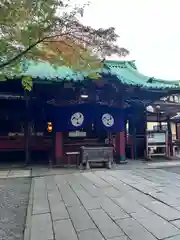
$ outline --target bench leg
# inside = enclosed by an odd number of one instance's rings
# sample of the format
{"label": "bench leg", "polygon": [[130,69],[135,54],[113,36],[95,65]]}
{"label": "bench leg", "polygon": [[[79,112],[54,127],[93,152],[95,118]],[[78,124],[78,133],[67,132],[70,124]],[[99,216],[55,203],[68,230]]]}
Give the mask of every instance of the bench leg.
{"label": "bench leg", "polygon": [[70,166],[70,155],[68,155],[68,169]]}
{"label": "bench leg", "polygon": [[107,166],[108,169],[111,169],[112,167],[112,162],[110,161],[108,161]]}
{"label": "bench leg", "polygon": [[89,161],[86,161],[86,170],[89,170],[90,168]]}
{"label": "bench leg", "polygon": [[76,164],[77,168],[80,168],[80,160],[78,155],[76,155]]}
{"label": "bench leg", "polygon": [[78,167],[81,171],[82,170],[85,169],[83,167],[83,163],[81,161]]}

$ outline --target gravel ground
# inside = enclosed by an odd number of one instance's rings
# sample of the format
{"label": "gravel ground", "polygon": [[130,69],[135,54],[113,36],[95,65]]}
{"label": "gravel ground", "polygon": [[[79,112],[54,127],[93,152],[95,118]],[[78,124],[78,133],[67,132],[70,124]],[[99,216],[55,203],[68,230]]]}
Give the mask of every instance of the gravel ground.
{"label": "gravel ground", "polygon": [[25,221],[29,195],[31,179],[29,178],[15,178],[11,179],[1,179],[0,182],[0,240],[22,240],[23,238],[23,233],[25,225]]}

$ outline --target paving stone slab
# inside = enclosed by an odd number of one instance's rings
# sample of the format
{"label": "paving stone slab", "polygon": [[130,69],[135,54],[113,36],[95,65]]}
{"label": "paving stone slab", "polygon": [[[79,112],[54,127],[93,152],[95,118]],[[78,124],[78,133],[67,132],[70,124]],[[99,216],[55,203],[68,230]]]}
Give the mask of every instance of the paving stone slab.
{"label": "paving stone slab", "polygon": [[180,186],[175,186],[173,185],[177,183],[174,183],[174,184],[162,186],[158,188],[157,189],[169,195],[169,194],[172,195],[173,195],[173,197],[179,198],[179,193],[178,195],[179,192]]}
{"label": "paving stone slab", "polygon": [[175,209],[179,211],[180,211],[180,206],[176,207],[172,207]]}
{"label": "paving stone slab", "polygon": [[178,211],[158,201],[152,201],[147,203],[145,202],[141,204],[144,206],[155,213],[163,218],[164,218],[169,221],[175,220],[176,219],[180,219],[180,211]]}
{"label": "paving stone slab", "polygon": [[75,190],[75,192],[78,197],[85,208],[87,210],[93,209],[97,209],[100,208],[100,205],[103,198],[95,197],[97,198],[92,197],[88,192],[83,189],[79,190]]}
{"label": "paving stone slab", "polygon": [[9,171],[0,171],[0,178],[3,178],[8,176]]}
{"label": "paving stone slab", "polygon": [[45,179],[43,178],[36,178],[32,181],[34,181],[34,188],[33,205],[33,214],[37,214],[48,213],[50,212],[48,200],[47,196],[47,192],[45,186]]}
{"label": "paving stone slab", "polygon": [[61,196],[59,192],[53,191],[52,190],[49,192],[47,192],[48,200],[49,198],[50,203],[55,204],[62,201],[62,200]]}
{"label": "paving stone slab", "polygon": [[55,239],[58,240],[78,240],[78,238],[76,234],[75,230],[70,219],[64,219],[66,220],[62,220],[53,222],[54,229],[55,235]]}
{"label": "paving stone slab", "polygon": [[167,239],[165,240],[179,240],[180,239],[180,235],[176,235],[178,236],[174,236]]}
{"label": "paving stone slab", "polygon": [[99,197],[104,195],[104,194],[101,188],[98,187],[91,183],[82,182],[82,184],[81,184],[86,191],[93,197]]}
{"label": "paving stone slab", "polygon": [[141,240],[139,239],[146,240],[156,240],[156,238],[150,233],[141,225],[134,219],[130,218],[126,218],[128,219],[119,220],[116,222],[120,227],[126,234],[131,240]]}
{"label": "paving stone slab", "polygon": [[68,211],[70,215],[70,217],[76,230],[76,231],[80,231],[90,229],[95,229],[96,227],[92,220],[85,209],[84,208],[83,206],[78,206],[76,207],[68,207]]}
{"label": "paving stone slab", "polygon": [[83,193],[90,197],[92,196],[84,189],[84,187],[78,182],[77,182],[74,180],[73,182],[69,181],[68,182],[70,186],[76,194],[77,195],[76,191],[78,191],[85,192]]}
{"label": "paving stone slab", "polygon": [[103,198],[88,198],[90,199],[86,198],[82,198],[81,201],[86,210],[90,210],[99,209],[101,207],[101,203],[103,200]]}
{"label": "paving stone slab", "polygon": [[136,201],[133,200],[125,196],[126,197],[118,198],[112,198],[112,200],[126,212],[129,214],[137,211],[140,209],[144,208],[143,206]]}
{"label": "paving stone slab", "polygon": [[176,208],[180,207],[180,199],[173,198],[172,196],[162,192],[160,192],[154,191],[156,192],[152,192],[148,194],[150,195],[157,200],[163,202],[168,205],[175,208],[178,207]]}
{"label": "paving stone slab", "polygon": [[114,220],[122,219],[130,217],[130,215],[129,215],[122,210],[122,208],[121,208],[117,205],[111,200],[107,198],[104,198],[101,204],[101,206],[106,213]]}
{"label": "paving stone slab", "polygon": [[63,201],[59,191],[54,180],[54,178],[53,176],[50,176],[46,177],[46,185],[48,197],[49,203],[52,219],[54,221],[65,219],[67,219],[69,218],[69,214],[68,213],[65,205]]}
{"label": "paving stone slab", "polygon": [[33,214],[40,214],[49,213],[50,211],[48,203],[47,198],[43,197],[35,197],[33,201]]}
{"label": "paving stone slab", "polygon": [[31,173],[30,174],[30,170],[12,170],[11,172],[10,170],[7,176],[9,178],[17,178],[26,177],[30,177]]}
{"label": "paving stone slab", "polygon": [[[52,195],[50,199],[49,197],[50,209],[53,222],[54,221],[65,219],[68,219],[69,218],[69,214],[68,213],[65,205],[63,201],[57,201],[59,200],[54,198],[52,201]],[[56,196],[55,194],[54,196]]]}
{"label": "paving stone slab", "polygon": [[105,240],[105,239],[98,230],[99,229],[88,229],[90,230],[80,231],[78,234],[79,240]]}
{"label": "paving stone slab", "polygon": [[50,177],[46,177],[46,190],[48,194],[48,196],[55,195],[56,195],[56,196],[59,202],[61,200],[62,202],[62,197],[58,188],[55,182],[53,177],[51,175]]}
{"label": "paving stone slab", "polygon": [[132,190],[134,191],[129,191],[126,196],[126,197],[130,199],[138,202],[139,203],[145,203],[149,204],[148,203],[153,201],[154,199],[150,196],[146,195],[143,193],[136,190]]}
{"label": "paving stone slab", "polygon": [[62,199],[58,188],[55,181],[54,176],[46,176],[45,178],[46,188],[48,193],[53,193],[58,195],[59,196],[57,197]]}
{"label": "paving stone slab", "polygon": [[131,240],[126,236],[120,236],[122,237],[118,237],[107,239],[108,240]]}
{"label": "paving stone slab", "polygon": [[75,206],[80,205],[80,202],[78,198],[72,189],[68,184],[69,183],[58,183],[58,187],[63,200],[66,206]]}
{"label": "paving stone slab", "polygon": [[105,195],[111,198],[114,198],[123,196],[123,192],[118,190],[117,189],[113,187],[108,187],[110,188],[104,188],[103,190]]}
{"label": "paving stone slab", "polygon": [[112,220],[102,209],[98,209],[96,210],[90,210],[89,213],[93,220],[94,221],[105,238],[110,238],[122,236],[125,234],[122,231]]}
{"label": "paving stone slab", "polygon": [[150,232],[159,239],[162,239],[170,237],[176,235],[180,234],[180,230],[174,226],[173,225],[147,209],[143,208],[144,209],[140,209],[134,213],[131,213],[132,216]]}
{"label": "paving stone slab", "polygon": [[37,240],[41,239],[46,240],[54,240],[53,234],[52,225],[50,214],[46,213],[48,214],[44,214],[34,215],[32,217],[32,221],[31,236],[30,240]]}
{"label": "paving stone slab", "polygon": [[111,175],[121,181],[127,185],[136,184],[139,182],[139,179],[132,176],[131,174],[123,172],[123,173],[122,175],[121,171],[114,171],[116,172],[111,172]]}
{"label": "paving stone slab", "polygon": [[153,188],[146,185],[142,183],[138,183],[138,182],[134,184],[132,184],[130,185],[139,191],[143,192],[144,194],[148,194],[157,190],[155,189],[157,188]]}
{"label": "paving stone slab", "polygon": [[83,173],[83,176],[87,178],[96,185],[96,186],[101,188],[102,187],[108,187],[111,185],[99,177],[94,174],[95,173],[89,172],[87,173]]}
{"label": "paving stone slab", "polygon": [[172,221],[171,222],[171,223],[180,229],[180,219]]}
{"label": "paving stone slab", "polygon": [[26,218],[26,222],[24,232],[24,240],[30,240],[31,229],[32,221],[32,217],[33,201],[33,196],[34,186],[34,182],[32,181],[30,189],[29,199],[27,211]]}
{"label": "paving stone slab", "polygon": [[0,175],[7,175],[9,172],[9,170],[0,170]]}
{"label": "paving stone slab", "polygon": [[112,176],[108,174],[110,173],[106,173],[106,174],[103,175],[105,176],[101,175],[101,178],[105,180],[109,183],[114,187],[120,191],[118,192],[127,192],[132,190],[134,189],[130,186],[121,181],[118,177],[117,179],[116,176]]}
{"label": "paving stone slab", "polygon": [[74,174],[74,175],[66,179],[66,180],[71,187],[72,188],[78,190],[84,189],[84,184],[89,184],[93,185],[93,183],[88,180],[88,179],[81,175]]}

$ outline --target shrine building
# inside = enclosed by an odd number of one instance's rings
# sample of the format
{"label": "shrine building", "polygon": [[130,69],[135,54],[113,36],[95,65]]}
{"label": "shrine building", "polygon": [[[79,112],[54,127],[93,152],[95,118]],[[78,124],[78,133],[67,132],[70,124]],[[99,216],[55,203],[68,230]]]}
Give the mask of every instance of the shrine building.
{"label": "shrine building", "polygon": [[54,68],[48,63],[41,62],[41,63],[32,62],[23,68],[22,72],[22,76],[31,76],[33,80],[33,90],[29,92],[24,91],[21,82],[19,78],[10,79],[4,82],[0,82],[0,93],[1,109],[0,122],[1,126],[0,131],[0,155],[2,160],[9,161],[12,159],[20,159],[26,163],[50,163],[55,165],[64,166],[68,164],[76,164],[77,154],[82,146],[104,146],[111,145],[114,150],[114,158],[117,163],[123,161],[127,158],[132,158],[132,149],[129,151],[129,146],[133,147],[134,155],[138,158],[143,158],[146,144],[146,132],[147,114],[146,107],[152,104],[156,101],[167,96],[180,93],[180,88],[179,81],[167,81],[145,76],[138,71],[134,61],[105,61],[103,69],[97,70],[100,75],[99,79],[90,79],[85,73],[79,72],[74,72],[66,66]]}

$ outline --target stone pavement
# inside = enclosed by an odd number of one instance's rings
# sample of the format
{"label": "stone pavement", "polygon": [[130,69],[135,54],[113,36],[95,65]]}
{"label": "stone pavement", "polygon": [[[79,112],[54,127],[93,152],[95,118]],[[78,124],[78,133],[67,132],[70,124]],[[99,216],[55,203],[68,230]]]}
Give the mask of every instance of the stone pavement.
{"label": "stone pavement", "polygon": [[155,162],[147,163],[147,168],[151,167],[154,168],[170,167],[177,167],[175,166],[180,167],[180,161],[178,160],[172,160],[174,161],[169,161]]}
{"label": "stone pavement", "polygon": [[90,172],[77,172],[59,175],[56,169],[57,173],[52,175],[35,177],[32,180],[30,197],[27,215],[27,219],[24,237],[24,240],[89,240],[149,240],[180,240],[180,174],[167,172],[159,169],[145,169],[126,170],[105,170]]}
{"label": "stone pavement", "polygon": [[[18,166],[14,167],[12,166],[10,170],[8,165],[4,166],[0,165],[0,179],[11,178],[35,177],[51,175],[60,175],[76,173],[83,172],[76,168],[51,168],[47,166],[34,166],[22,167]],[[179,160],[171,161],[166,160],[162,161],[154,161],[150,162],[141,160],[129,160],[127,164],[114,165],[113,170],[131,170],[138,169],[165,168],[180,167],[180,162]],[[93,168],[93,171],[102,171],[102,168]]]}
{"label": "stone pavement", "polygon": [[[127,161],[127,164],[121,164],[115,165],[113,166],[113,170],[131,170],[138,169],[165,168],[180,167],[180,160],[172,160],[174,161],[166,160],[165,159],[162,161],[153,161],[135,160],[131,160]],[[69,174],[83,172],[76,168],[52,168],[44,167],[40,166],[40,167],[35,166],[37,167],[32,166],[31,168],[29,165],[29,167],[32,171],[31,170],[32,177],[36,177],[50,175]],[[100,168],[93,168],[92,171],[101,171],[104,169]]]}
{"label": "stone pavement", "polygon": [[0,179],[19,178],[23,178],[30,177],[31,175],[31,170],[30,170],[14,169],[12,170],[0,170]]}

